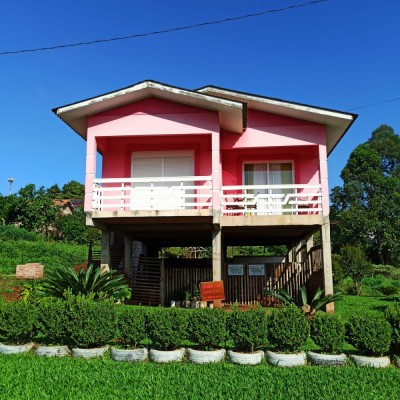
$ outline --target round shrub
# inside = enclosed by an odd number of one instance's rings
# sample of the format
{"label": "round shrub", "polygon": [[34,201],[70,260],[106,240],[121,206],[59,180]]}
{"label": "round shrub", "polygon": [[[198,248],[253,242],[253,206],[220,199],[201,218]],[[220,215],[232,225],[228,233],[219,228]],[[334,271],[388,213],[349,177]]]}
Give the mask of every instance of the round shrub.
{"label": "round shrub", "polygon": [[242,352],[253,352],[258,349],[267,345],[267,328],[266,326],[267,322],[264,310],[251,310],[243,312],[235,308],[232,313],[227,316],[227,329],[229,338],[233,341],[235,349]]}
{"label": "round shrub", "polygon": [[268,338],[271,345],[275,350],[289,353],[299,351],[301,347],[305,345],[310,333],[310,329],[309,324],[304,314],[296,307],[291,305],[275,310],[269,318],[267,327],[268,329]]}
{"label": "round shrub", "polygon": [[38,328],[36,340],[40,343],[47,345],[65,345],[68,341],[68,327],[69,319],[66,311],[67,309],[65,301],[58,299],[48,299],[38,303],[38,323],[37,328]]}
{"label": "round shrub", "polygon": [[311,337],[318,346],[320,346],[323,352],[336,354],[342,352],[345,339],[345,326],[343,321],[335,314],[329,314],[322,312],[318,312],[311,321],[310,331]]}
{"label": "round shrub", "polygon": [[187,317],[188,313],[182,309],[173,309],[158,308],[156,309],[152,309],[146,310],[146,328],[148,335],[152,342],[152,346],[156,349],[161,350],[172,350],[178,348],[187,337],[188,318]]}
{"label": "round shrub", "polygon": [[227,336],[226,327],[226,314],[224,310],[220,309],[206,309],[196,309],[189,313],[188,330],[188,339],[196,344],[200,350],[211,350],[219,348],[224,345],[224,342]]}
{"label": "round shrub", "polygon": [[92,296],[87,297],[79,295],[75,296],[70,295],[67,299],[66,304],[66,311],[68,318],[68,340],[71,345],[82,348],[94,348],[106,345],[114,339],[116,331],[115,326],[116,326],[115,307],[113,303],[109,300],[101,301],[94,301]]}
{"label": "round shrub", "polygon": [[34,304],[21,301],[11,302],[7,302],[3,300],[0,300],[0,342],[4,342],[6,344],[15,344],[17,345],[31,342],[36,333],[35,332],[37,324],[37,310]]}
{"label": "round shrub", "polygon": [[385,311],[385,317],[387,321],[388,321],[392,328],[392,349],[395,354],[400,354],[400,303],[396,303],[389,306]]}
{"label": "round shrub", "polygon": [[383,318],[372,315],[365,314],[363,315],[354,315],[351,317],[346,325],[347,336],[348,342],[354,346],[360,352],[368,356],[380,356],[387,352],[390,347],[392,330],[390,324]]}
{"label": "round shrub", "polygon": [[145,310],[131,307],[125,307],[117,309],[117,332],[116,337],[121,345],[125,348],[137,348],[142,340],[146,339],[145,318]]}

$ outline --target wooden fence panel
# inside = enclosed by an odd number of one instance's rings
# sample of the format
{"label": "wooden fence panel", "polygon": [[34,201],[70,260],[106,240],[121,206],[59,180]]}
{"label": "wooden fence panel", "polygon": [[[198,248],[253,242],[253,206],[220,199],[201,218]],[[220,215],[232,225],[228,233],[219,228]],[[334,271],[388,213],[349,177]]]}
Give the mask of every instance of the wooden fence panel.
{"label": "wooden fence panel", "polygon": [[161,305],[161,260],[158,258],[140,257],[137,266],[133,268],[131,281],[132,295],[131,299],[134,304],[153,305]]}

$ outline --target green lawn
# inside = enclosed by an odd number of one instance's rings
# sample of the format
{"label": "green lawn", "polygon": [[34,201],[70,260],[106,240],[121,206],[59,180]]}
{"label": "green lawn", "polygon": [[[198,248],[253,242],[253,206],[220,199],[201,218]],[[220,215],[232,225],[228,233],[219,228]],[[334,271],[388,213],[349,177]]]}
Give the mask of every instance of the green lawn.
{"label": "green lawn", "polygon": [[400,370],[392,367],[385,370],[349,367],[340,368],[308,367],[285,369],[263,365],[252,367],[238,366],[227,363],[199,366],[186,363],[163,365],[148,363],[131,364],[115,362],[107,358],[96,360],[85,360],[68,358],[58,359],[48,359],[30,355],[8,356],[0,355],[1,372],[0,377],[0,398],[5,399],[166,399],[285,399],[347,399],[383,399],[387,400],[400,398]]}

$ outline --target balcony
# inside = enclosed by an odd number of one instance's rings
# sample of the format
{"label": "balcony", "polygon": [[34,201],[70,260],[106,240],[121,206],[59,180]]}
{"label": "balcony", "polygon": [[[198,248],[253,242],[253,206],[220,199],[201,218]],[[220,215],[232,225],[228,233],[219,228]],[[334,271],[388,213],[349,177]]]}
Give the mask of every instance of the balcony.
{"label": "balcony", "polygon": [[166,177],[144,178],[107,178],[94,180],[92,196],[92,211],[150,211],[173,210],[199,210],[212,208],[212,182],[210,176],[191,176],[189,177]]}
{"label": "balcony", "polygon": [[321,185],[283,184],[279,185],[256,185],[222,186],[221,205],[221,211],[223,215],[236,215],[240,216],[261,215],[301,215],[322,214],[322,196]]}

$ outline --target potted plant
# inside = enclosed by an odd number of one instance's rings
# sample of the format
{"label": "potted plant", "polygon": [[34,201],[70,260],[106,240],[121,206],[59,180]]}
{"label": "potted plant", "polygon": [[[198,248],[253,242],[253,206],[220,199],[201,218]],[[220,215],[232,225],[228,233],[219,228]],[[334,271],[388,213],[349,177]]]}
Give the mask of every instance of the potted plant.
{"label": "potted plant", "polygon": [[308,352],[308,357],[312,365],[320,365],[343,366],[346,362],[347,358],[345,354],[342,352],[345,339],[345,326],[343,321],[335,314],[328,314],[324,312],[318,312],[311,321],[310,332],[311,337],[317,345],[321,348],[321,352],[311,351]]}
{"label": "potted plant", "polygon": [[210,309],[205,308],[193,310],[189,315],[188,328],[188,340],[196,344],[196,349],[190,348],[188,350],[188,360],[194,363],[199,364],[222,361],[225,356],[225,349],[221,348],[221,344],[223,344],[227,337],[226,324],[226,314],[224,310],[220,309]]}
{"label": "potted plant", "polygon": [[187,311],[175,308],[158,308],[156,309],[150,309],[146,310],[146,329],[149,337],[152,343],[149,354],[149,358],[154,362],[165,363],[173,361],[181,361],[185,353],[185,349],[181,347],[182,343],[187,337]]}
{"label": "potted plant", "polygon": [[362,355],[351,355],[351,359],[359,366],[383,367],[390,365],[390,360],[388,356],[383,355],[388,352],[390,348],[392,337],[392,330],[390,324],[384,318],[373,315],[364,314],[362,315],[353,315],[346,324],[347,338],[348,342],[354,346]]}
{"label": "potted plant", "polygon": [[66,311],[66,304],[63,300],[54,298],[39,302],[37,307],[38,307],[37,333],[36,340],[39,344],[35,351],[36,355],[49,357],[54,356],[64,356],[68,354],[69,350],[66,344],[68,336],[68,317]]}
{"label": "potted plant", "polygon": [[81,357],[88,358],[102,356],[108,348],[108,344],[114,339],[116,334],[115,329],[116,318],[115,317],[115,307],[112,300],[94,301],[92,294],[88,296],[79,295],[77,296],[69,295],[67,298],[66,311],[68,318],[68,340],[72,348],[72,355],[75,357]]}
{"label": "potted plant", "polygon": [[15,354],[29,351],[33,345],[32,340],[35,335],[35,332],[37,324],[37,310],[34,304],[21,301],[11,302],[7,302],[0,298],[0,353],[7,354]]}
{"label": "potted plant", "polygon": [[184,293],[184,300],[182,302],[183,308],[190,308],[190,304],[191,304],[190,300],[191,298],[191,294],[189,290],[185,290]]}
{"label": "potted plant", "polygon": [[117,361],[128,361],[132,362],[137,361],[143,361],[147,359],[148,351],[146,347],[140,347],[140,342],[146,339],[145,318],[145,309],[132,308],[121,308],[117,309],[117,327],[116,340],[119,347],[115,346],[111,347],[111,358]]}
{"label": "potted plant", "polygon": [[198,285],[195,285],[194,283],[191,298],[191,308],[199,308],[200,306],[200,293]]}
{"label": "potted plant", "polygon": [[252,310],[241,312],[238,308],[234,308],[233,312],[227,316],[227,326],[228,336],[234,345],[234,350],[228,350],[228,358],[233,363],[247,365],[255,365],[261,363],[264,353],[261,348],[266,346],[267,342],[266,317],[265,311],[261,309]]}
{"label": "potted plant", "polygon": [[310,329],[309,324],[304,314],[296,306],[290,305],[275,310],[269,318],[267,326],[269,343],[275,351],[267,351],[267,360],[271,365],[280,366],[295,366],[304,365],[306,361],[306,352],[299,350],[305,345],[310,333]]}

